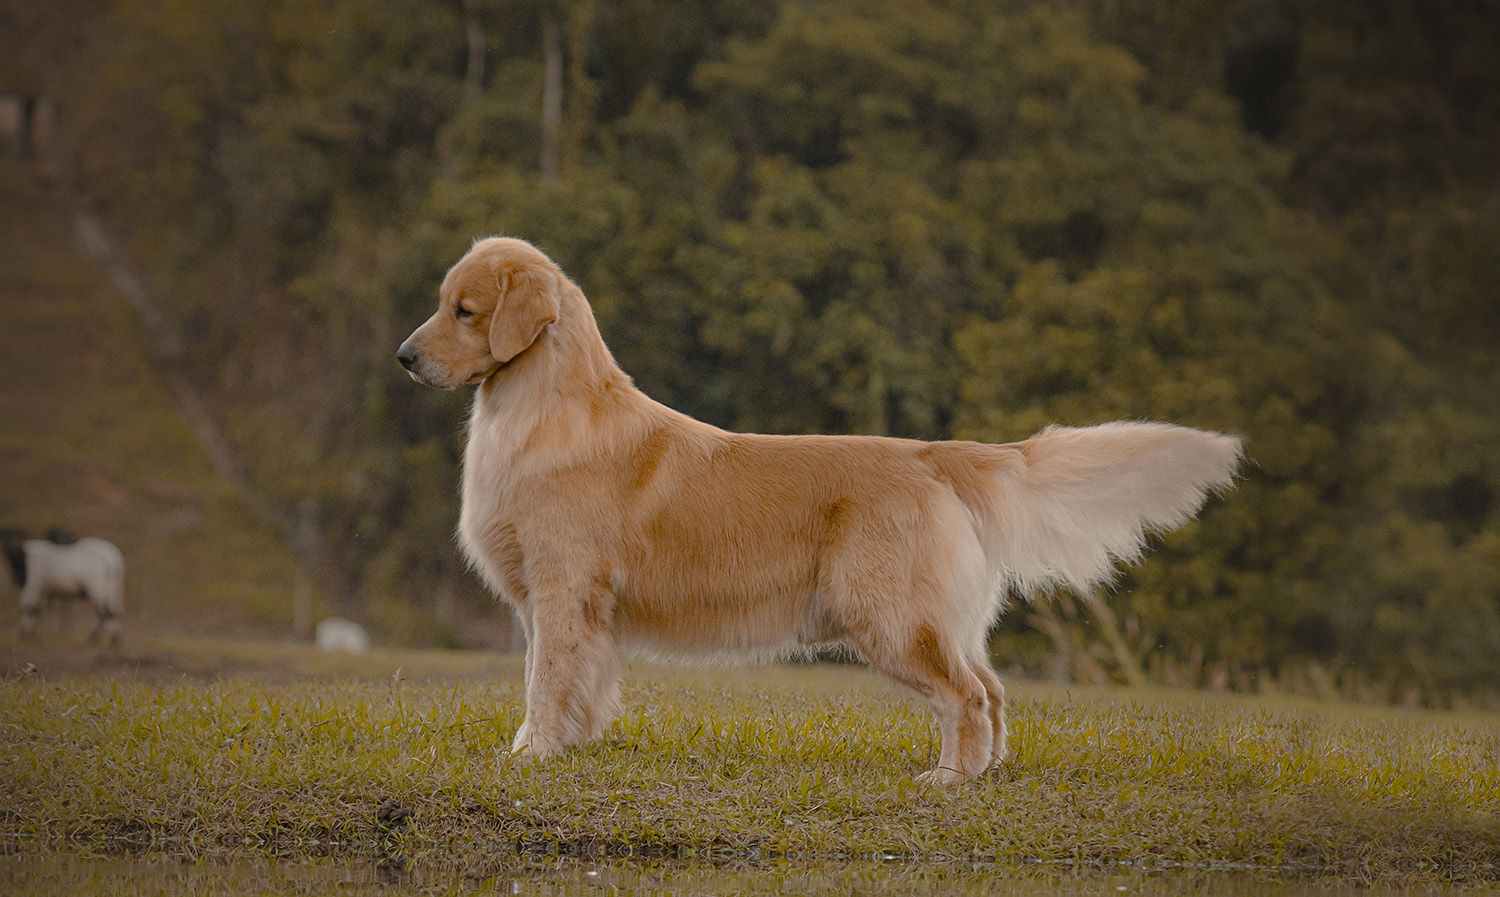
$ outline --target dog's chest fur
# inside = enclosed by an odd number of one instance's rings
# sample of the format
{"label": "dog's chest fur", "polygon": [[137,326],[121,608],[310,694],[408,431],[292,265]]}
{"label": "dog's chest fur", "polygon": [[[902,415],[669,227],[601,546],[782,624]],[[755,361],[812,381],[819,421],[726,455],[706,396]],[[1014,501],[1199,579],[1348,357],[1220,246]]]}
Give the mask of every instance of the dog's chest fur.
{"label": "dog's chest fur", "polygon": [[467,558],[495,592],[514,603],[521,603],[540,563],[579,563],[579,554],[596,554],[603,535],[574,519],[557,519],[558,506],[589,501],[590,496],[570,495],[570,502],[559,502],[554,491],[568,486],[561,472],[608,451],[624,431],[633,431],[643,425],[628,401],[602,412],[598,405],[546,386],[546,379],[517,378],[483,385],[476,396],[464,455],[459,540]]}
{"label": "dog's chest fur", "polygon": [[482,386],[475,399],[463,461],[461,508],[458,535],[464,554],[493,591],[509,601],[520,603],[526,598],[523,574],[524,560],[511,507],[522,471],[517,463],[538,422],[535,403],[516,403],[508,409]]}

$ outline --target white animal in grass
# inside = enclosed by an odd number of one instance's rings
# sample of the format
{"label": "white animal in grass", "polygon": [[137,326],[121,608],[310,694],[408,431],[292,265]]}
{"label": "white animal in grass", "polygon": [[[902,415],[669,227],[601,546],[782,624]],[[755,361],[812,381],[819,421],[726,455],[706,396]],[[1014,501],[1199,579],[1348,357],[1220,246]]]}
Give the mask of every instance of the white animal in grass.
{"label": "white animal in grass", "polygon": [[366,630],[359,624],[343,618],[333,617],[322,620],[315,628],[315,643],[320,650],[328,652],[364,654],[369,648],[369,639]]}
{"label": "white animal in grass", "polygon": [[74,541],[29,539],[19,530],[0,530],[0,543],[20,591],[20,632],[24,638],[35,633],[43,605],[52,596],[81,596],[88,599],[99,620],[90,637],[91,642],[105,636],[112,645],[118,645],[124,611],[124,560],[119,548],[104,539],[87,537]]}

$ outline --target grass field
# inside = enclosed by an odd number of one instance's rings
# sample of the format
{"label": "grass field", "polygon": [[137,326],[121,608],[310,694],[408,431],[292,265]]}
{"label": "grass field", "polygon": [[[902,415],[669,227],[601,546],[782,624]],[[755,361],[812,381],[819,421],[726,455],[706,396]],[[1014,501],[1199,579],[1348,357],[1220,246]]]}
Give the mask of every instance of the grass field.
{"label": "grass field", "polygon": [[1074,863],[1090,866],[1250,867],[1270,872],[1364,880],[1495,882],[1500,875],[1500,718],[1180,693],[1013,686],[1016,755],[1005,767],[967,785],[944,789],[913,781],[937,756],[937,730],[919,701],[859,668],[841,667],[692,671],[633,665],[626,674],[625,713],[604,740],[543,764],[514,761],[503,750],[522,717],[519,658],[466,653],[382,652],[359,658],[332,658],[293,646],[179,641],[148,644],[90,675],[16,674],[0,683],[0,844],[25,852],[85,846],[200,856],[402,856],[428,864],[463,867],[540,854],[672,859],[897,857],[925,862]]}

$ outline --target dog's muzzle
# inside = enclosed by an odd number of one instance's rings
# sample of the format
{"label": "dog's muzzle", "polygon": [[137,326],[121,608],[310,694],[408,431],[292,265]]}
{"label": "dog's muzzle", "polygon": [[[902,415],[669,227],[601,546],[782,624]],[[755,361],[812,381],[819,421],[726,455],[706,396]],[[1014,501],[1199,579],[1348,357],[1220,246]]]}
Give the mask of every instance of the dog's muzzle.
{"label": "dog's muzzle", "polygon": [[494,368],[478,372],[466,378],[455,379],[452,373],[428,359],[416,346],[406,343],[399,348],[396,354],[396,358],[406,370],[413,380],[427,387],[444,390],[451,390],[464,385],[473,385],[481,382],[493,372]]}
{"label": "dog's muzzle", "polygon": [[398,350],[396,354],[397,359],[413,380],[425,386],[444,389],[452,388],[452,385],[433,379],[430,365],[424,364],[421,353],[415,346],[405,342]]}

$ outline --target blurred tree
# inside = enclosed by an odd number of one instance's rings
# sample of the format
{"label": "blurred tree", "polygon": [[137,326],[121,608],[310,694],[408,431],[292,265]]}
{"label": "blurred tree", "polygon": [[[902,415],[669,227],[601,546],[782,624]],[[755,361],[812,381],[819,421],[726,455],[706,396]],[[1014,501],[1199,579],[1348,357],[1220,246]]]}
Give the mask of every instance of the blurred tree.
{"label": "blurred tree", "polygon": [[[1362,325],[1351,389],[1343,397],[1355,424],[1340,444],[1356,447],[1369,462],[1335,498],[1350,511],[1338,576],[1322,581],[1327,607],[1310,609],[1334,654],[1367,669],[1392,669],[1432,687],[1496,680],[1500,591],[1467,573],[1495,538],[1500,372],[1493,361],[1500,330],[1490,292],[1500,267],[1500,70],[1490,62],[1500,36],[1500,18],[1490,4],[1404,0],[1373,4],[1350,0],[1312,5],[1266,0],[1229,0],[1213,15],[1189,2],[1137,9],[1094,3],[1090,16],[1099,32],[1121,39],[1148,65],[1148,91],[1179,95],[1189,88],[1222,87],[1239,101],[1245,125],[1273,139],[1293,161],[1283,193],[1345,236],[1360,262],[1354,273],[1330,281],[1348,317]],[[1199,64],[1186,66],[1162,36],[1173,21],[1192,21]],[[1488,645],[1489,665],[1463,660],[1486,652],[1456,645]],[[1439,629],[1455,618],[1464,620],[1464,637]]]}
{"label": "blurred tree", "polygon": [[[1135,570],[1107,607],[1119,621],[1111,651],[1086,661],[1104,670],[1130,650],[1146,663],[1249,670],[1308,660],[1421,680],[1429,689],[1499,681],[1495,526],[1498,316],[1488,290],[1500,274],[1499,83],[1488,58],[1497,20],[1458,0],[1302,5],[1280,0],[1179,0],[1151,5],[973,0],[693,0],[332,0],[324,4],[62,0],[81,25],[27,13],[68,56],[55,73],[92,191],[131,233],[136,255],[191,343],[183,363],[218,396],[220,417],[262,490],[286,508],[309,507],[322,535],[325,590],[410,632],[411,610],[481,599],[451,545],[464,396],[412,389],[388,356],[402,335],[430,313],[436,283],[473,237],[505,232],[537,241],[587,290],[613,351],[650,394],[716,424],[746,429],[1015,440],[1045,425],[1138,416],[1233,430],[1248,436],[1253,463],[1238,491]],[[1046,623],[1069,638],[1104,619],[1064,609]],[[1013,614],[1004,634],[1014,646],[1034,643]]]}

